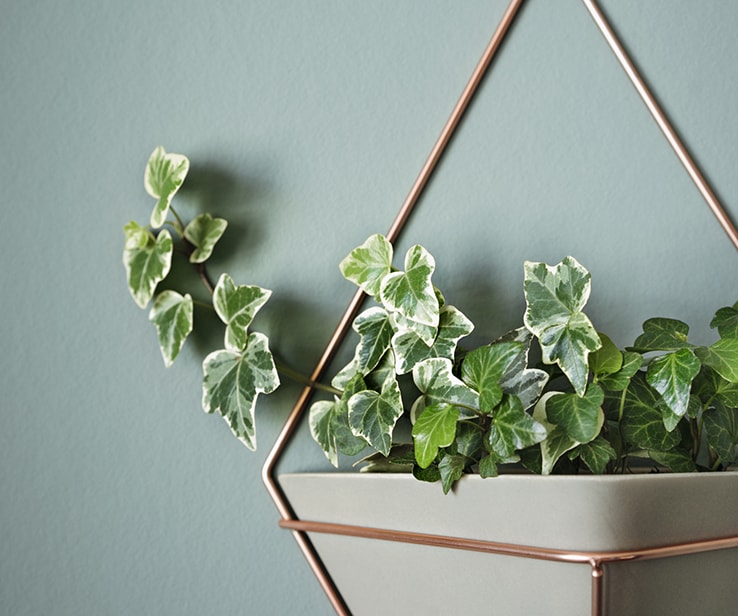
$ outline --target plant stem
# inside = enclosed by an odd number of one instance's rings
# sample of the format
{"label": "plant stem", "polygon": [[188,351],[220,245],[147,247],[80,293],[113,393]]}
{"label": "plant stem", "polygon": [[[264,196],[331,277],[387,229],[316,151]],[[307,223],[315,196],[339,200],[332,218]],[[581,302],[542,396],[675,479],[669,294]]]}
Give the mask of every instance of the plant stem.
{"label": "plant stem", "polygon": [[213,311],[215,310],[213,305],[199,300],[193,300],[193,304],[209,310]]}
{"label": "plant stem", "polygon": [[176,211],[173,206],[170,205],[169,209],[175,218],[176,223],[174,226],[176,227],[179,234],[182,239],[184,239],[184,232],[185,226],[181,218]]}
{"label": "plant stem", "polygon": [[343,392],[340,390],[331,386],[319,382],[313,381],[304,375],[276,360],[274,361],[278,372],[283,375],[299,383],[312,388],[339,396],[341,396]]}

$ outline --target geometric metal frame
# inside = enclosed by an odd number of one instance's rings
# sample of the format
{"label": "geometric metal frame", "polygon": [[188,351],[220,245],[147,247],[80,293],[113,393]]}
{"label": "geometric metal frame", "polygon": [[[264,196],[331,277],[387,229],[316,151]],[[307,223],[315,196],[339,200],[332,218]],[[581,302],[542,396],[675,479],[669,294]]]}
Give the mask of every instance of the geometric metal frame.
{"label": "geometric metal frame", "polygon": [[[349,615],[349,611],[307,536],[307,532],[326,533],[492,553],[520,557],[591,565],[592,574],[592,615],[601,615],[604,564],[626,560],[644,560],[738,547],[738,536],[621,552],[588,552],[559,550],[470,539],[301,520],[297,519],[275,475],[276,466],[302,419],[315,389],[314,384],[320,382],[366,297],[360,289],[354,294],[309,379],[310,384],[303,389],[266,459],[262,469],[262,479],[281,517],[280,527],[290,530],[338,615]],[[641,98],[702,196],[733,244],[738,250],[738,232],[699,169],[644,82],[601,11],[594,0],[581,0],[585,6]],[[394,244],[417,202],[519,10],[523,0],[511,0],[441,133],[386,235],[390,243]]]}

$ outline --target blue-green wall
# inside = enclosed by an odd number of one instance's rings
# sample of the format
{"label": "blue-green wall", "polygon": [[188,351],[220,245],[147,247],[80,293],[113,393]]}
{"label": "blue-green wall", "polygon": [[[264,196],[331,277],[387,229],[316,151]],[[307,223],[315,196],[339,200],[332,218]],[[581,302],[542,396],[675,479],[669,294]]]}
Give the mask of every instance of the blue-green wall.
{"label": "blue-green wall", "polygon": [[[257,322],[284,357],[309,370],[353,291],[337,274],[336,262],[369,234],[387,230],[505,7],[501,0],[171,2],[72,0],[65,2],[7,0],[0,16],[0,503],[0,614],[75,615],[328,614],[329,606],[290,536],[277,528],[278,516],[259,480],[260,465],[298,391],[290,386],[258,408],[260,451],[252,455],[230,435],[224,423],[200,411],[200,359],[213,340],[193,340],[173,368],[164,370],[151,325],[127,295],[121,261],[122,226],[131,219],[146,221],[150,204],[141,179],[148,153],[158,144],[191,157],[190,189],[179,200],[186,215],[205,207],[233,221],[214,264],[240,281],[273,288],[272,308]],[[580,3],[575,0],[529,0],[400,244],[424,243],[438,259],[436,282],[478,325],[479,336],[495,336],[520,321],[522,260],[557,260],[572,253],[594,273],[590,315],[622,345],[632,341],[642,320],[657,313],[693,322],[696,340],[708,340],[711,310],[738,300],[738,255],[677,162]],[[726,0],[607,0],[603,6],[733,218],[738,218],[737,5]],[[327,465],[309,439],[300,438],[284,464],[291,469],[323,469]]]}

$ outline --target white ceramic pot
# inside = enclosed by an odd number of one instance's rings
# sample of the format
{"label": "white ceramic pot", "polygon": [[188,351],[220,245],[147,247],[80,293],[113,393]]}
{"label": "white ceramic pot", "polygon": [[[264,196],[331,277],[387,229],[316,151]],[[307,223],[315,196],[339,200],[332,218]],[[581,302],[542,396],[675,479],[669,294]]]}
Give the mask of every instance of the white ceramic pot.
{"label": "white ceramic pot", "polygon": [[[278,479],[298,519],[455,537],[579,552],[620,552],[738,535],[738,472],[706,474],[648,474],[600,476],[540,476],[524,474],[506,475],[491,479],[465,475],[451,494],[443,495],[440,485],[420,482],[405,474],[287,474]],[[587,564],[549,561],[332,534],[308,533],[311,540],[353,615],[423,615],[590,616],[592,607],[592,567]],[[607,616],[735,616],[738,612],[738,548],[650,560],[621,561],[604,565],[602,609]]]}

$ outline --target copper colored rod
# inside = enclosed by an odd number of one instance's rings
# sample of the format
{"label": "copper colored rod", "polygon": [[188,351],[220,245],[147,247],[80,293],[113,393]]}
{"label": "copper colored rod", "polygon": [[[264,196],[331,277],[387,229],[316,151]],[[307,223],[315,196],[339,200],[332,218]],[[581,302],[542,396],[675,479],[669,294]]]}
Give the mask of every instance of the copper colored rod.
{"label": "copper colored rod", "polygon": [[623,551],[607,551],[603,552],[562,550],[473,539],[341,524],[298,520],[282,520],[280,526],[305,533],[311,532],[356,537],[478,552],[548,561],[591,565],[591,615],[596,616],[602,615],[604,568],[604,564],[627,561],[651,560],[733,548],[738,548],[738,536],[704,540],[671,545]]}
{"label": "copper colored rod", "polygon": [[504,38],[523,0],[511,0],[499,24],[444,127],[428,158],[411,189],[396,218],[386,235],[389,241],[394,243],[427,183],[471,100]]}
{"label": "copper colored rod", "polygon": [[331,534],[456,549],[550,561],[595,565],[626,561],[651,560],[725,549],[738,548],[738,536],[702,540],[671,545],[620,551],[578,551],[536,547],[460,537],[456,537],[333,523],[301,520],[284,520],[279,523],[284,528],[308,532]]}
{"label": "copper colored rod", "polygon": [[[443,130],[387,233],[388,240],[394,243],[426,185],[451,137],[510,26],[523,0],[511,0],[501,20]],[[275,475],[276,464],[288,444],[298,425],[313,392],[313,388],[309,386],[304,388],[265,460],[262,470],[262,479],[283,520],[293,520],[294,516],[287,500],[278,484]],[[347,333],[364,299],[364,293],[360,290],[353,296],[310,377],[311,382],[319,382]],[[348,614],[348,610],[310,543],[301,531],[296,530],[292,533],[338,615]]]}
{"label": "copper colored rod", "polygon": [[720,224],[736,248],[738,248],[738,232],[716,196],[710,187],[684,145],[654,98],[599,8],[594,0],[582,0],[627,75],[669,143]]}

